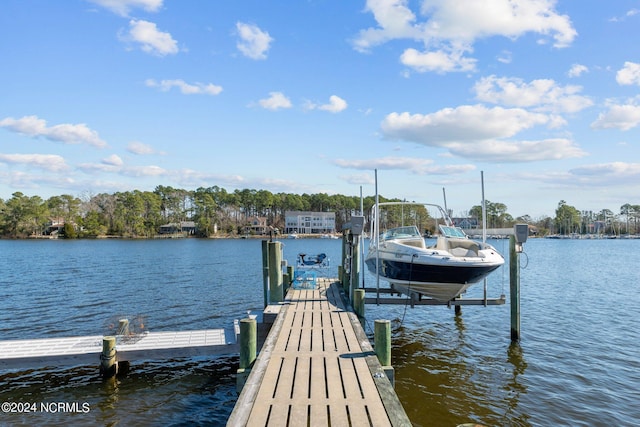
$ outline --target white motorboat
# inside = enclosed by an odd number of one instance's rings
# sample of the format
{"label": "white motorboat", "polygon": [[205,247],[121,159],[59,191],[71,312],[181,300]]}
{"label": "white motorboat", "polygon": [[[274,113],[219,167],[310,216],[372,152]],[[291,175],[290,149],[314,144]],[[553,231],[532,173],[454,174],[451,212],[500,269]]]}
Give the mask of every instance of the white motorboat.
{"label": "white motorboat", "polygon": [[[461,228],[455,227],[445,211],[439,205],[410,202],[385,202],[374,206],[370,246],[365,260],[369,271],[392,284],[394,289],[407,294],[415,292],[439,301],[449,301],[457,297],[473,284],[479,282],[504,263],[504,258],[495,248],[487,243],[470,239]],[[439,234],[434,245],[427,246],[424,238],[415,225],[395,227],[380,233],[378,219],[380,207],[404,204],[430,206],[438,209],[444,223],[438,225]]]}

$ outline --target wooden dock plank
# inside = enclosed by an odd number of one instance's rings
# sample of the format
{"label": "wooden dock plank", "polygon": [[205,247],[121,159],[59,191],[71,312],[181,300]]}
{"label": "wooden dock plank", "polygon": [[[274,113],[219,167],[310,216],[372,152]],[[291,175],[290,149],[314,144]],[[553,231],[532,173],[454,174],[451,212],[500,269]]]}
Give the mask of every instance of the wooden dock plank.
{"label": "wooden dock plank", "polygon": [[[151,359],[160,355],[169,355],[176,357],[213,354],[236,353],[238,349],[235,338],[235,332],[231,330],[219,329],[175,332],[150,332],[138,335],[116,337],[116,347],[119,360],[132,360],[142,358]],[[102,350],[103,335],[72,337],[0,341],[0,368],[26,368],[47,366],[47,364],[95,364]]]}
{"label": "wooden dock plank", "polygon": [[[247,382],[251,390],[243,390],[228,422],[229,426],[266,426],[329,425],[374,426],[411,425],[395,395],[374,354],[357,318],[343,301],[339,284],[330,280],[318,279],[316,289],[289,290],[285,300],[286,312],[280,314],[266,341],[275,343],[259,353],[256,363],[259,372],[251,373]],[[388,402],[380,396],[387,396],[392,402],[390,412],[394,415],[391,419],[386,407]]]}

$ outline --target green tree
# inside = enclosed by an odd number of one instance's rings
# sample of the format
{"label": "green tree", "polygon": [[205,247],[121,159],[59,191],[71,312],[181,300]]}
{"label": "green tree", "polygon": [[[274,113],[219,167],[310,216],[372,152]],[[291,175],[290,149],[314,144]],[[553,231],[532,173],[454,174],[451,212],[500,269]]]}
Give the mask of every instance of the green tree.
{"label": "green tree", "polygon": [[569,205],[562,199],[558,204],[556,211],[555,222],[556,229],[557,229],[559,234],[565,235],[574,232],[579,227],[581,216],[580,211],[574,207]]}
{"label": "green tree", "polygon": [[[487,228],[502,228],[507,227],[513,224],[513,218],[507,211],[507,206],[502,203],[495,203],[485,200],[487,219]],[[471,208],[469,212],[470,217],[477,219],[479,226],[483,225],[482,205],[476,205]]]}
{"label": "green tree", "polygon": [[46,208],[43,204],[42,199],[38,196],[29,197],[20,192],[15,192],[9,200],[5,203],[4,208],[3,233],[11,237],[22,237],[33,234],[40,234],[46,221]]}
{"label": "green tree", "polygon": [[208,237],[212,235],[217,218],[217,214],[216,191],[214,188],[205,188],[199,187],[194,193],[195,214],[193,218],[201,236]]}
{"label": "green tree", "polygon": [[87,212],[83,220],[83,228],[82,237],[95,237],[106,234],[108,230],[107,226],[102,221],[103,218],[99,212],[94,210],[90,210],[92,211]]}
{"label": "green tree", "polygon": [[74,239],[78,237],[78,234],[74,224],[70,222],[65,222],[62,234],[63,237],[67,239]]}

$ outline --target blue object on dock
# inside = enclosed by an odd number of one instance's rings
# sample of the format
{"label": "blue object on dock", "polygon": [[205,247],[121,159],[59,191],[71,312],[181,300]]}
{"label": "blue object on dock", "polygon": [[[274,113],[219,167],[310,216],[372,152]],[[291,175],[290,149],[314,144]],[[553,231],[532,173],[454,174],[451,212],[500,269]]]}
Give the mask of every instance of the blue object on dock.
{"label": "blue object on dock", "polygon": [[317,283],[317,273],[314,271],[301,271],[299,270],[295,272],[293,284],[293,289],[316,289]]}

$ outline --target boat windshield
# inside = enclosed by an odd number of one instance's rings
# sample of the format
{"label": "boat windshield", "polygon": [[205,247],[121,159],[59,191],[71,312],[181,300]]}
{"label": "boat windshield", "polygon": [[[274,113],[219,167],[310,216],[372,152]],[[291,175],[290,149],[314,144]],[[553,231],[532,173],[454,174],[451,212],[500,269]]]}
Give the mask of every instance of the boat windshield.
{"label": "boat windshield", "polygon": [[443,225],[439,225],[439,228],[442,235],[446,237],[462,238],[466,238],[467,237],[463,230],[461,228],[457,227],[447,226]]}
{"label": "boat windshield", "polygon": [[391,229],[381,234],[380,239],[382,240],[397,239],[418,238],[422,237],[416,226],[408,226],[404,227],[400,227]]}

